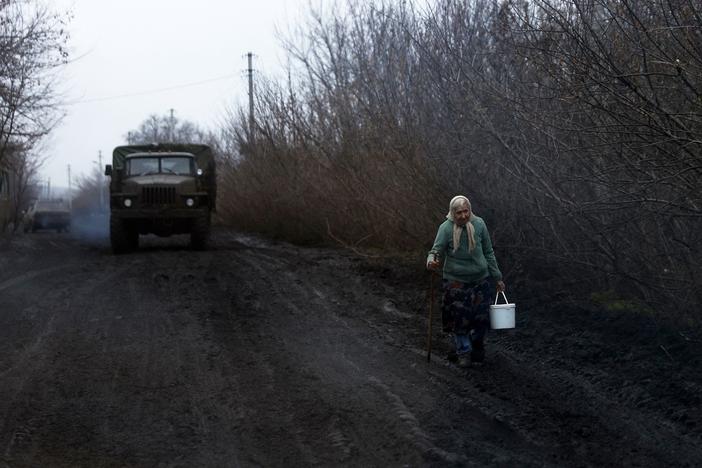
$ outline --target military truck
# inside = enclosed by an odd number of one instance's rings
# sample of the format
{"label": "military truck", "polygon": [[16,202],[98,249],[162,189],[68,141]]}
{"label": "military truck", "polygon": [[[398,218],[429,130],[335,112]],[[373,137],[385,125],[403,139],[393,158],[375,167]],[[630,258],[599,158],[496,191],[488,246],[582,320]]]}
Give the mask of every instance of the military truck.
{"label": "military truck", "polygon": [[216,170],[215,159],[211,148],[205,145],[188,144],[121,145],[114,149],[112,164],[105,167],[105,175],[110,176],[110,239],[113,252],[119,254],[138,249],[140,235],[153,234],[163,237],[179,234],[190,234],[191,247],[201,250],[206,248],[210,232],[211,214],[215,209],[216,197]]}

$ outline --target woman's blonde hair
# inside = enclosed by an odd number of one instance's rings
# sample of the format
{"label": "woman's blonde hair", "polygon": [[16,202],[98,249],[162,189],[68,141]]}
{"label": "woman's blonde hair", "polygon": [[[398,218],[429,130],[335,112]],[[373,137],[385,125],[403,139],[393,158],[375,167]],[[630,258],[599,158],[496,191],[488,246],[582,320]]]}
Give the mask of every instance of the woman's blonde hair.
{"label": "woman's blonde hair", "polygon": [[473,213],[471,204],[468,198],[462,195],[457,195],[451,199],[449,206],[449,211],[446,217],[454,223],[453,228],[453,252],[455,253],[458,249],[460,242],[460,238],[462,231],[462,226],[458,226],[455,222],[454,215],[459,207],[467,206],[470,211],[470,215],[469,220],[466,224],[467,237],[468,241],[468,249],[470,253],[476,246],[475,235],[475,229],[471,222],[475,217]]}

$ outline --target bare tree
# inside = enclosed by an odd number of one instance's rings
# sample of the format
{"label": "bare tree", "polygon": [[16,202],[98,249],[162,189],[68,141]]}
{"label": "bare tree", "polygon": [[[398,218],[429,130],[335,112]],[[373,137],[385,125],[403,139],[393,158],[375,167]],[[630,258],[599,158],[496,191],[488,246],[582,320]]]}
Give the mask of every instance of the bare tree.
{"label": "bare tree", "polygon": [[21,211],[25,206],[42,159],[39,155],[39,143],[54,127],[62,116],[56,91],[57,69],[66,61],[68,54],[65,45],[68,38],[66,25],[69,18],[67,14],[53,12],[39,0],[0,0],[0,169],[7,172],[12,192],[11,209],[11,219],[17,227]]}
{"label": "bare tree", "polygon": [[515,281],[538,291],[547,283],[549,296],[585,299],[605,291],[637,310],[652,308],[692,315],[702,290],[696,270],[702,259],[700,126],[702,47],[701,7],[687,0],[595,0],[547,1],[438,0],[420,8],[413,2],[388,0],[384,2],[348,2],[326,14],[311,11],[308,22],[286,44],[291,64],[286,82],[262,81],[256,106],[258,130],[247,137],[236,113],[225,127],[223,146],[234,148],[225,191],[233,198],[228,216],[242,226],[298,239],[332,238],[347,245],[387,246],[421,249],[429,240],[445,201],[454,193],[466,193],[490,224]]}
{"label": "bare tree", "polygon": [[0,165],[7,155],[8,147],[20,145],[25,148],[29,148],[54,127],[61,116],[56,91],[56,71],[58,66],[64,63],[68,56],[65,46],[67,39],[66,24],[68,20],[67,15],[51,12],[46,5],[39,1],[1,0],[0,8]]}
{"label": "bare tree", "polygon": [[527,144],[522,146],[520,162],[529,161],[543,182],[541,196],[533,201],[548,210],[555,221],[545,235],[558,240],[559,249],[572,264],[585,266],[593,273],[599,273],[608,287],[635,294],[649,304],[660,308],[676,302],[678,309],[692,311],[691,306],[699,302],[700,280],[694,272],[700,261],[700,171],[700,91],[699,72],[701,62],[699,8],[687,1],[626,2],[603,0],[567,3],[540,1],[531,9],[508,8],[513,20],[508,43],[526,64],[510,82],[511,93],[499,93],[517,118],[530,129]]}
{"label": "bare tree", "polygon": [[101,196],[99,192],[103,191],[103,198],[106,190],[105,182],[105,178],[99,168],[95,167],[88,175],[84,175],[78,178],[72,200],[72,211],[74,216],[79,217],[87,217],[104,212],[105,208],[100,205]]}
{"label": "bare tree", "polygon": [[209,141],[212,137],[207,132],[199,127],[195,123],[185,120],[181,120],[172,113],[161,116],[155,114],[150,115],[140,124],[136,130],[129,131],[125,136],[127,143],[132,144],[171,143],[188,143]]}

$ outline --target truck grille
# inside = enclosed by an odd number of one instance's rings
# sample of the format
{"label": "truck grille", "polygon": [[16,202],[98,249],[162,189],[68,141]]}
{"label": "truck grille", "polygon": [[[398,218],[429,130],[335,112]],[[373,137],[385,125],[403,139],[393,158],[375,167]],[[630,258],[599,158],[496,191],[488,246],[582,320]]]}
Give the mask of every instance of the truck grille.
{"label": "truck grille", "polygon": [[167,187],[152,186],[148,187],[142,187],[142,204],[147,205],[153,205],[174,204],[176,200],[176,191],[175,187]]}

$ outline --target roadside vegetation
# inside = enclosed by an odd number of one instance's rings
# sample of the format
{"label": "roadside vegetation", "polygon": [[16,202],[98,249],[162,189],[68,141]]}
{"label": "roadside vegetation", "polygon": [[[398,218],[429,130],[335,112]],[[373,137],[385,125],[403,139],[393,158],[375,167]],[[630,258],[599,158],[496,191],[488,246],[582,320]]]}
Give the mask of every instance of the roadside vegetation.
{"label": "roadside vegetation", "polygon": [[253,120],[245,109],[232,111],[222,131],[224,161],[220,213],[226,223],[297,242],[334,241],[353,248],[416,252],[420,263],[451,196],[464,193],[472,200],[476,213],[488,221],[509,284],[524,286],[548,299],[598,303],[610,309],[660,313],[689,321],[698,320],[696,307],[702,300],[701,254],[702,236],[702,99],[702,7],[688,0],[526,2],[474,0],[414,2],[388,0],[380,2],[341,2],[338,8],[310,12],[306,23],[287,37],[288,76],[258,80]]}
{"label": "roadside vegetation", "polygon": [[70,13],[53,11],[48,4],[40,0],[0,0],[0,178],[4,179],[5,190],[0,192],[0,234],[10,226],[18,228],[22,209],[26,207],[36,183],[37,173],[44,159],[41,146],[45,138],[61,119],[62,113],[57,89],[58,71],[68,58],[66,46],[68,38],[66,25],[70,19]]}
{"label": "roadside vegetation", "polygon": [[[152,115],[124,137],[127,143],[195,140],[212,145],[219,154],[219,220],[225,224],[298,243],[330,242],[368,253],[408,253],[420,265],[452,196],[461,193],[471,198],[476,213],[488,222],[508,284],[541,301],[598,305],[608,310],[668,316],[686,323],[699,322],[696,306],[702,302],[702,251],[702,6],[689,0],[497,1],[490,0],[370,1],[339,1],[334,8],[314,9],[284,37],[287,69],[283,77],[257,76],[253,114],[246,106],[231,109],[214,133],[170,115]],[[23,196],[39,164],[34,151],[60,115],[51,71],[65,59],[65,16],[51,15],[36,2],[0,2],[5,17],[0,76],[0,170],[12,165],[17,196]],[[96,172],[81,182],[74,208],[92,210],[103,176]]]}

